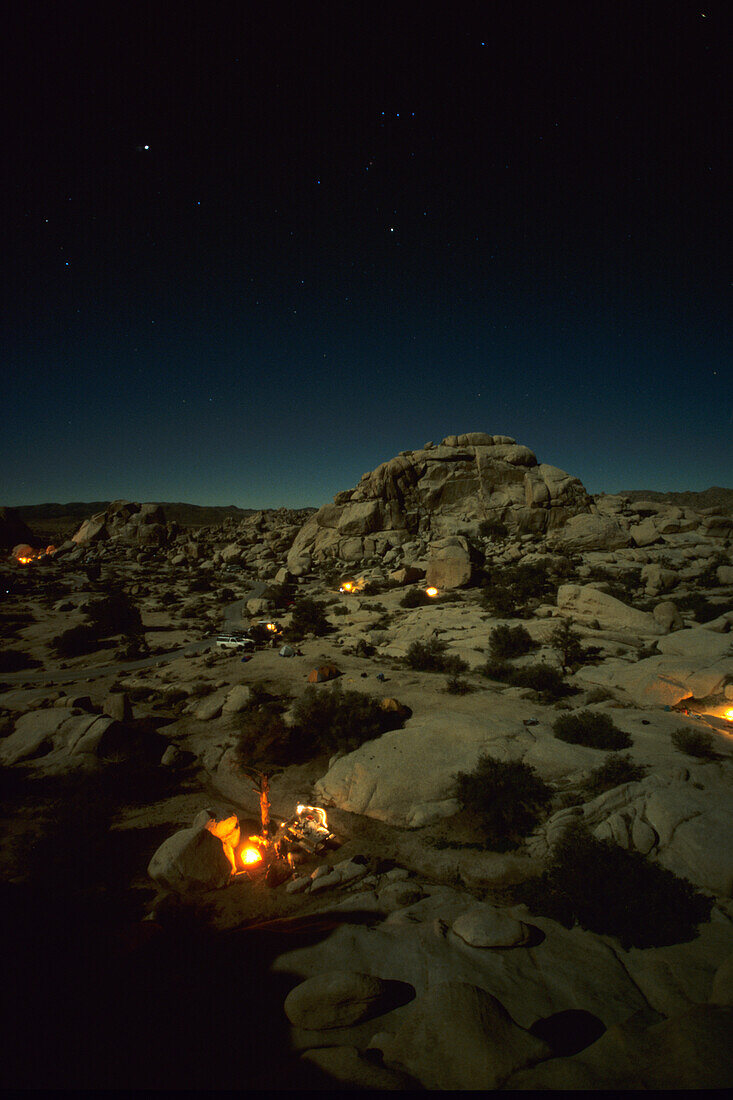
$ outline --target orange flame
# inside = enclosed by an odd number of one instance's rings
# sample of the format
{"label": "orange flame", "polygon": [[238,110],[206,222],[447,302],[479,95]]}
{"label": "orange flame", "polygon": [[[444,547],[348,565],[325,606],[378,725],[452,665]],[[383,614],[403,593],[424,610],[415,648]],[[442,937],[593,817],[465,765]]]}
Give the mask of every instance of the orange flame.
{"label": "orange flame", "polygon": [[243,865],[254,865],[262,861],[262,855],[258,848],[246,847],[240,854]]}
{"label": "orange flame", "polygon": [[727,720],[733,722],[733,706],[723,713],[723,717]]}
{"label": "orange flame", "polygon": [[438,588],[431,586],[427,588],[426,587],[425,592],[427,596],[432,598],[438,596]]}

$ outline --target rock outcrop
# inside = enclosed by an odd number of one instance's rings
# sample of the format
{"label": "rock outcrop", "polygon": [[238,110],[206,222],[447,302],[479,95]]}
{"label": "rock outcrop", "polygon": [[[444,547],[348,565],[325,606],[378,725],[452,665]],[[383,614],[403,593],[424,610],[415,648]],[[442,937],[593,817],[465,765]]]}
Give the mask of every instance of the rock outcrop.
{"label": "rock outcrop", "polygon": [[[572,516],[593,511],[593,501],[578,479],[553,466],[539,462],[533,452],[510,437],[477,432],[445,438],[439,446],[428,444],[420,450],[403,452],[364,475],[355,488],[337,494],[332,504],[324,505],[299,531],[288,556],[288,568],[302,571],[304,565],[332,558],[352,563],[373,557],[419,536],[431,540],[474,532],[482,520],[498,521],[514,533],[544,533],[561,528]],[[630,540],[613,521],[602,522],[603,545],[623,545]],[[583,532],[583,537],[593,541],[593,531]]]}
{"label": "rock outcrop", "polygon": [[146,546],[160,546],[165,544],[171,536],[171,529],[166,524],[166,519],[162,508],[159,504],[151,503],[142,504],[121,500],[110,502],[106,510],[95,514],[83,522],[72,537],[72,541],[78,545],[85,547],[91,544],[111,539],[125,543]]}

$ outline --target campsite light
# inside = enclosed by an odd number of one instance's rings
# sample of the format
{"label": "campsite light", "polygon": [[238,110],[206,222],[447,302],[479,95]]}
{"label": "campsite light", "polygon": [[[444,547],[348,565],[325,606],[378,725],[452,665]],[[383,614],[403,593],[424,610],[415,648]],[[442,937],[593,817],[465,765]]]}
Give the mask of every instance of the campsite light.
{"label": "campsite light", "polygon": [[351,581],[344,581],[338,590],[342,593],[351,593],[354,588],[354,583]]}
{"label": "campsite light", "polygon": [[427,596],[433,598],[438,595],[438,588],[431,586],[426,588],[425,592]]}
{"label": "campsite light", "polygon": [[271,632],[276,632],[277,628],[276,624],[272,622],[269,622],[265,624],[267,630]]}

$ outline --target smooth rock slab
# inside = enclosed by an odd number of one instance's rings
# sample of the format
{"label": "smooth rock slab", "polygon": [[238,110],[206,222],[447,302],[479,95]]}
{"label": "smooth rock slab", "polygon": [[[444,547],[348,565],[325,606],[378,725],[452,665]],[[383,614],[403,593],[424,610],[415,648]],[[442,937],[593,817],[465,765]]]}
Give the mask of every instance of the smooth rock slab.
{"label": "smooth rock slab", "polygon": [[311,1030],[320,1030],[352,1026],[361,1021],[380,1015],[390,1007],[387,1002],[390,989],[397,984],[361,972],[332,970],[311,977],[294,988],[285,999],[284,1008],[287,1017],[294,1026]]}
{"label": "smooth rock slab", "polygon": [[552,1056],[550,1047],[516,1025],[499,1001],[484,990],[464,982],[444,981],[436,984],[417,1000],[407,1021],[391,1039],[384,1038],[382,1047],[385,1064],[390,1068],[405,1071],[429,1090],[474,1090],[497,1089],[512,1073]]}
{"label": "smooth rock slab", "polygon": [[453,922],[452,931],[470,946],[478,948],[511,947],[524,944],[528,938],[528,929],[523,923],[491,906],[482,906],[464,913]]}
{"label": "smooth rock slab", "polygon": [[350,1088],[371,1091],[402,1091],[410,1088],[411,1083],[405,1076],[365,1059],[355,1047],[338,1046],[308,1050],[301,1056],[301,1060],[322,1070],[332,1078],[343,1083]]}

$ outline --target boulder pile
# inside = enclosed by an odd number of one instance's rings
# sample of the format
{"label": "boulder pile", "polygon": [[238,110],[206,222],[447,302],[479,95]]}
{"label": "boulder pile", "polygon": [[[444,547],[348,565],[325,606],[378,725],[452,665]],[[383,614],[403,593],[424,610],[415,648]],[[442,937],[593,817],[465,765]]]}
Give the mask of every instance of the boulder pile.
{"label": "boulder pile", "polygon": [[476,432],[446,437],[439,446],[429,442],[420,450],[403,452],[364,475],[356,487],[337,494],[332,504],[324,505],[299,531],[288,556],[288,568],[295,572],[309,567],[311,562],[332,558],[353,562],[381,554],[420,536],[432,542],[443,537],[476,533],[480,521],[494,521],[517,533],[542,533],[560,528],[574,516],[592,511],[592,500],[579,480],[554,466],[538,462],[534,452],[507,436]]}

